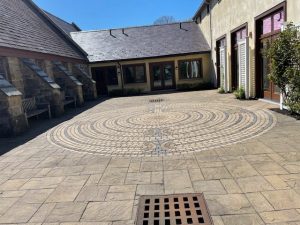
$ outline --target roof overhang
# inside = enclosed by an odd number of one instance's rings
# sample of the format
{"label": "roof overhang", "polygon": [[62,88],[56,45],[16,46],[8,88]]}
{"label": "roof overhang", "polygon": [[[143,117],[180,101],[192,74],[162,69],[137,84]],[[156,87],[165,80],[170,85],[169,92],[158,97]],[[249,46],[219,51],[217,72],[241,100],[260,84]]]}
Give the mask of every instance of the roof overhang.
{"label": "roof overhang", "polygon": [[207,5],[209,4],[211,0],[203,0],[202,4],[200,6],[193,17],[193,20],[196,20],[199,16],[203,10],[206,6]]}
{"label": "roof overhang", "polygon": [[157,59],[169,57],[176,57],[192,55],[208,54],[212,52],[209,49],[208,51],[196,52],[184,53],[169,55],[155,56],[149,57],[137,58],[119,59],[110,60],[100,61],[96,61],[90,62],[90,64],[107,63],[119,62],[130,61],[146,60],[149,59]]}

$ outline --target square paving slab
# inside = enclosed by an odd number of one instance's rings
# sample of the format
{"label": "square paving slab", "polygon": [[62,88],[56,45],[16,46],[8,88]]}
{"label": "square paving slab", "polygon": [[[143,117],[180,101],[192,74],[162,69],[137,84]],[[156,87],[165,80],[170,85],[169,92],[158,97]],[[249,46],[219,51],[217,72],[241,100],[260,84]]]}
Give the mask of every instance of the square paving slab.
{"label": "square paving slab", "polygon": [[215,225],[293,225],[300,224],[300,172],[299,168],[300,142],[300,121],[274,111],[277,106],[260,101],[238,101],[230,94],[221,95],[213,91],[206,91],[179,93],[111,99],[97,103],[87,103],[88,107],[78,110],[78,115],[68,116],[53,120],[62,121],[50,129],[48,120],[38,122],[39,128],[32,126],[32,131],[43,128],[45,132],[31,138],[31,130],[27,135],[8,139],[0,139],[0,152],[7,142],[21,143],[0,157],[0,224],[59,225],[135,225],[140,201],[142,195],[160,195],[198,193],[203,193]]}

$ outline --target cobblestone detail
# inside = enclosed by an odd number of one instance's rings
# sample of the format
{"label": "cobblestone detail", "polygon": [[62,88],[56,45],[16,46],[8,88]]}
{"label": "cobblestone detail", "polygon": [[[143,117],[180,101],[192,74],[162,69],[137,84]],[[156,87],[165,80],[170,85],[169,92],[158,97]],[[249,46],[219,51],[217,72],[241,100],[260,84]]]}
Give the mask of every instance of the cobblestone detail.
{"label": "cobblestone detail", "polygon": [[121,110],[112,110],[104,112],[95,112],[73,119],[62,124],[51,130],[47,134],[47,138],[50,143],[68,150],[85,153],[97,154],[107,156],[143,156],[174,155],[207,150],[232,144],[244,141],[262,134],[271,129],[276,123],[276,117],[268,110],[243,107],[220,103],[183,103],[161,102],[159,103],[150,103],[134,107],[124,108]]}

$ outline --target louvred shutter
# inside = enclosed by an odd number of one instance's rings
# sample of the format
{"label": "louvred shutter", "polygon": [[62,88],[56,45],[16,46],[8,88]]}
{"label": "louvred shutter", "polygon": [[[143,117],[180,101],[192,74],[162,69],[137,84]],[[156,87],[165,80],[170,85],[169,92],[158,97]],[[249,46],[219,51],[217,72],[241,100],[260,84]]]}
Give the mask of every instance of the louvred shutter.
{"label": "louvred shutter", "polygon": [[227,86],[227,75],[226,73],[227,69],[226,64],[227,66],[226,57],[226,48],[225,46],[220,48],[220,81],[221,87],[223,87],[226,93],[228,91]]}
{"label": "louvred shutter", "polygon": [[243,88],[247,99],[249,98],[249,41],[248,37],[243,40],[239,42],[238,43],[238,51],[239,69],[239,88]]}

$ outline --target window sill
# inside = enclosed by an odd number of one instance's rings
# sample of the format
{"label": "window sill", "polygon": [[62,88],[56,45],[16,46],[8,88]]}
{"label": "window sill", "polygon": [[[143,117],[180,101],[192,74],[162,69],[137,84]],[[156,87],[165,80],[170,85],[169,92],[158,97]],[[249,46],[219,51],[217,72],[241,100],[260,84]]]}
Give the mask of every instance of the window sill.
{"label": "window sill", "polygon": [[194,78],[186,79],[188,78],[184,79],[179,79],[179,81],[190,81],[199,80],[203,80],[203,78]]}
{"label": "window sill", "polygon": [[139,82],[131,83],[124,83],[125,85],[129,85],[142,84],[147,84],[147,81],[143,82]]}

